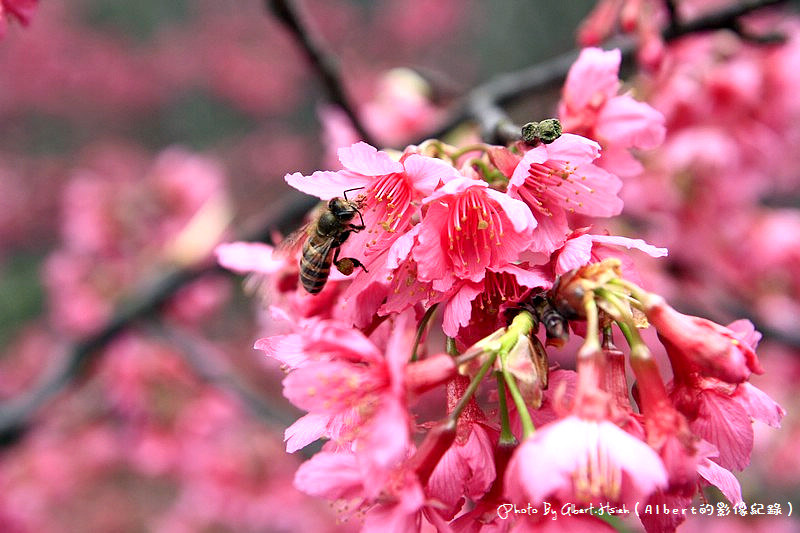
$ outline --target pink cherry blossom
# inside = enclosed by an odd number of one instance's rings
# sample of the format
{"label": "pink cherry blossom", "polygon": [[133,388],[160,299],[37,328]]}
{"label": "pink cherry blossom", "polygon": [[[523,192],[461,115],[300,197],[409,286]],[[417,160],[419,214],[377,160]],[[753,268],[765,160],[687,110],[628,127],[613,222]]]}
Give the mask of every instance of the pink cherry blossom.
{"label": "pink cherry blossom", "polygon": [[511,196],[522,200],[530,207],[538,224],[531,245],[532,250],[549,253],[565,242],[570,231],[566,214],[575,213],[598,217],[606,217],[618,214],[622,209],[622,201],[617,195],[623,182],[616,176],[596,166],[593,162],[600,155],[600,146],[595,142],[575,134],[564,134],[549,145],[540,145],[526,152],[514,170],[509,182],[508,191]]}
{"label": "pink cherry blossom", "polygon": [[342,249],[343,253],[362,258],[376,255],[388,248],[395,239],[410,227],[412,215],[418,211],[418,201],[433,191],[441,181],[447,181],[458,177],[458,172],[451,166],[442,161],[410,152],[397,161],[385,152],[379,151],[363,142],[339,149],[339,158],[344,168],[340,171],[318,171],[306,177],[299,173],[289,174],[285,177],[287,183],[299,190],[326,200],[343,195],[346,190],[363,187],[363,191],[352,191],[353,196],[362,193],[364,197],[361,208],[366,229],[350,236]]}
{"label": "pink cherry blossom", "polygon": [[468,346],[491,333],[504,325],[503,312],[507,307],[519,301],[523,294],[534,288],[549,288],[552,284],[552,279],[540,268],[521,265],[507,264],[496,269],[488,268],[483,279],[477,282],[466,280],[456,283],[448,292],[433,297],[430,301],[444,303],[442,330],[449,336],[458,337],[463,344]]}
{"label": "pink cherry blossom", "polygon": [[[554,270],[557,276],[591,262],[598,262],[610,256],[622,256],[623,259],[628,259],[626,255],[611,247],[623,247],[629,250],[637,249],[653,257],[662,257],[667,255],[667,249],[653,246],[640,239],[632,239],[624,237],[607,235],[594,235],[585,233],[588,229],[582,230],[575,230],[562,248],[553,255],[558,258],[555,261]],[[623,262],[623,269],[626,279],[631,279],[631,272],[624,267],[632,265],[628,260],[627,265]]]}
{"label": "pink cherry blossom", "polygon": [[785,415],[785,411],[762,391],[747,383],[734,385],[712,378],[703,379],[694,377],[688,379],[682,378],[674,383],[671,395],[676,406],[688,419],[690,428],[695,434],[713,444],[719,451],[719,457],[713,460],[724,468],[742,470],[749,464],[754,441],[752,421],[757,420],[774,427],[779,427],[781,418]]}
{"label": "pink cherry blossom", "polygon": [[655,296],[647,302],[645,310],[648,319],[655,327],[665,345],[676,373],[694,370],[700,372],[705,376],[718,378],[733,383],[739,383],[745,381],[751,373],[763,373],[756,354],[750,344],[733,330],[722,326],[703,318],[681,314],[666,303],[663,298]]}
{"label": "pink cherry blossom", "polygon": [[629,502],[642,501],[656,489],[666,486],[667,476],[660,458],[650,447],[607,420],[585,420],[573,415],[544,426],[522,444],[511,459],[505,478],[507,496],[513,500],[541,503],[545,501],[583,502],[598,501]]}
{"label": "pink cherry blossom", "polygon": [[477,282],[483,279],[487,268],[497,268],[517,259],[519,253],[530,244],[532,231],[537,225],[529,209],[520,201],[489,188],[486,182],[463,178],[456,178],[448,182],[425,199],[428,209],[420,225],[417,244],[412,251],[412,257],[416,261],[418,277],[423,281],[432,281],[434,290],[445,291],[450,289],[459,278]]}
{"label": "pink cherry blossom", "polygon": [[665,137],[664,116],[647,104],[633,99],[629,94],[618,95],[619,83],[618,74],[622,55],[618,49],[607,51],[596,48],[585,48],[571,68],[564,86],[562,99],[559,109],[559,115],[565,131],[579,134],[598,141],[604,150],[597,164],[620,176],[627,177],[641,173],[642,165],[627,151],[631,148],[652,149],[661,144]]}

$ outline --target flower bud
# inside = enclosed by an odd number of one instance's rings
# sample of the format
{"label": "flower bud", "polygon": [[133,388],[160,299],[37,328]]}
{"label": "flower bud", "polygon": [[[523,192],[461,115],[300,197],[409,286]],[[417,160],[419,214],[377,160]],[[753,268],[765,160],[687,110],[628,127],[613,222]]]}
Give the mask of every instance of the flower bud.
{"label": "flower bud", "polygon": [[714,377],[729,383],[739,383],[747,380],[751,373],[764,373],[753,349],[730,329],[705,319],[680,313],[667,304],[661,296],[651,295],[645,303],[645,312],[650,323],[655,326],[661,339],[667,348],[674,367],[698,371],[706,377]]}

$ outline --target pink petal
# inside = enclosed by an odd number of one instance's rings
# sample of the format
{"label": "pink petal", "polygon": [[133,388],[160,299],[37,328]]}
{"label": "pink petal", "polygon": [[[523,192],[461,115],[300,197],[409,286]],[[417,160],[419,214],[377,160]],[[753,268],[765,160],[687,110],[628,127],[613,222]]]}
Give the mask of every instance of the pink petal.
{"label": "pink petal", "polygon": [[554,209],[552,216],[545,216],[540,214],[536,216],[538,224],[532,233],[532,241],[530,245],[531,250],[538,252],[551,253],[560,247],[567,241],[567,237],[571,232],[567,221],[565,212],[561,209]]}
{"label": "pink petal", "polygon": [[403,165],[397,161],[394,161],[387,153],[380,151],[364,142],[358,142],[349,147],[342,147],[338,149],[338,153],[340,161],[345,168],[351,171],[364,176],[378,176],[403,172]]}
{"label": "pink petal", "polygon": [[322,414],[309,413],[299,419],[286,429],[284,433],[284,439],[286,443],[286,452],[292,453],[303,448],[309,444],[317,440],[325,435],[327,423],[330,419],[330,415]]}
{"label": "pink petal", "polygon": [[573,269],[583,266],[590,262],[591,256],[591,251],[593,244],[591,235],[583,235],[567,241],[558,253],[558,256],[554,270],[556,275],[561,275]]}
{"label": "pink petal", "polygon": [[699,403],[698,418],[690,423],[691,430],[702,438],[716,446],[719,451],[719,458],[717,462],[723,467],[740,470],[744,469],[750,462],[750,456],[753,446],[754,436],[750,418],[741,405],[736,401],[713,392],[703,392],[698,399]]}
{"label": "pink petal", "polygon": [[747,382],[744,382],[738,386],[732,398],[737,401],[742,406],[749,416],[774,428],[779,428],[781,420],[786,414],[785,410],[764,392]]}
{"label": "pink petal", "polygon": [[746,343],[752,348],[755,349],[758,343],[762,339],[762,334],[756,330],[754,325],[750,320],[744,319],[740,319],[730,323],[726,327],[729,329],[735,334],[737,338]]}
{"label": "pink petal", "polygon": [[637,249],[653,257],[663,257],[668,255],[668,250],[665,248],[659,248],[649,244],[641,239],[632,239],[620,236],[602,235],[590,235],[592,241],[598,243],[610,245],[622,246],[628,249]]}
{"label": "pink petal", "polygon": [[406,158],[403,163],[406,174],[412,182],[413,188],[427,196],[432,193],[440,181],[445,183],[453,179],[461,177],[461,174],[452,166],[441,160],[423,156],[417,154],[413,154]]}
{"label": "pink petal", "polygon": [[600,158],[595,161],[597,165],[613,174],[623,178],[635,177],[640,175],[644,171],[644,167],[640,161],[625,147],[612,145],[605,147]]}
{"label": "pink petal", "polygon": [[[370,484],[369,477],[375,480],[383,479],[388,471],[397,466],[399,462],[406,458],[410,444],[409,431],[409,416],[408,412],[399,400],[385,393],[379,404],[375,406],[376,412],[369,420],[369,424],[362,428],[361,436],[357,441],[356,451],[360,459],[362,470],[367,476],[365,484],[368,488]],[[377,491],[382,487],[376,486]]]}
{"label": "pink petal", "polygon": [[487,189],[485,194],[500,205],[507,215],[513,226],[515,231],[519,233],[537,227],[537,222],[528,206],[520,200],[511,197],[507,194],[491,189]]}
{"label": "pink petal", "polygon": [[548,160],[548,152],[544,145],[540,145],[525,153],[522,158],[516,166],[509,180],[508,188],[512,193],[518,188],[523,186],[528,176],[530,166],[533,164],[541,164]]}
{"label": "pink petal", "polygon": [[732,505],[736,505],[743,501],[741,491],[741,487],[737,479],[730,471],[707,459],[703,459],[698,465],[697,471],[700,476],[719,489]]}
{"label": "pink petal", "polygon": [[549,275],[543,267],[531,267],[525,268],[512,264],[508,264],[496,269],[496,272],[503,272],[511,274],[516,278],[518,284],[523,287],[532,288],[538,287],[545,288],[552,286],[553,280],[551,275]]}
{"label": "pink petal", "polygon": [[271,245],[253,242],[232,242],[218,245],[214,250],[218,263],[228,269],[241,274],[254,273],[273,274],[285,265],[285,260],[274,258],[274,249]]}
{"label": "pink petal", "polygon": [[605,103],[598,116],[596,130],[600,139],[605,139],[614,144],[641,149],[651,149],[663,144],[666,131],[663,114],[644,102],[640,102],[626,95],[614,97]]}
{"label": "pink petal", "polygon": [[473,187],[488,188],[488,184],[484,181],[480,181],[475,179],[460,176],[446,182],[443,186],[439,188],[423,200],[423,203],[430,203],[445,197],[460,194]]}
{"label": "pink petal", "polygon": [[320,198],[322,200],[329,200],[335,197],[343,197],[344,191],[355,188],[365,187],[370,180],[366,177],[346,171],[318,171],[309,176],[305,176],[298,172],[286,175],[285,180],[289,185],[304,193]]}
{"label": "pink petal", "polygon": [[308,355],[305,350],[305,345],[300,334],[289,334],[287,335],[278,335],[260,339],[255,342],[254,348],[265,352],[265,354],[292,369],[300,367],[309,361]]}
{"label": "pink petal", "polygon": [[551,144],[546,145],[547,159],[569,162],[573,166],[578,166],[586,163],[590,163],[599,157],[601,149],[599,144],[595,141],[576,134],[564,133]]}
{"label": "pink petal", "polygon": [[585,48],[570,69],[564,87],[564,99],[571,108],[580,108],[587,107],[599,100],[610,98],[616,95],[619,85],[618,73],[621,60],[620,49],[604,51],[598,48]]}
{"label": "pink petal", "polygon": [[319,361],[292,371],[283,381],[283,395],[296,406],[309,412],[324,413],[336,413],[364,401],[364,397],[388,384],[369,367],[336,361]]}
{"label": "pink petal", "polygon": [[658,454],[649,446],[642,441],[630,435],[614,424],[609,422],[601,422],[600,427],[600,441],[605,442],[610,455],[622,468],[625,473],[630,477],[640,496],[648,495],[658,488],[666,488],[668,479],[667,472]]}
{"label": "pink petal", "polygon": [[535,505],[547,501],[550,496],[572,486],[572,473],[577,469],[579,462],[586,454],[586,447],[584,422],[571,416],[545,426],[520,445],[514,453],[507,469],[505,480],[506,496],[515,501],[529,501]]}
{"label": "pink petal", "polygon": [[459,289],[448,301],[444,311],[442,329],[447,336],[456,337],[460,328],[467,325],[471,316],[472,310],[471,302],[476,296],[482,292],[482,286],[465,282]]}
{"label": "pink petal", "polygon": [[362,486],[362,480],[355,456],[348,453],[319,452],[300,466],[295,474],[294,481],[295,488],[307,494],[332,500],[349,499],[358,496]]}

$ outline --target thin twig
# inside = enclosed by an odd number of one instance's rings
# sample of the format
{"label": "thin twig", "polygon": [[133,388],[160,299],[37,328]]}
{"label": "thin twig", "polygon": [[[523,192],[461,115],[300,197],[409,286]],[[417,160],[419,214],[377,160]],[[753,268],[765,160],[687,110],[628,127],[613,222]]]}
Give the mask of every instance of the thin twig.
{"label": "thin twig", "polygon": [[[215,264],[207,261],[194,266],[177,270],[165,275],[149,289],[134,292],[135,296],[128,304],[123,303],[111,319],[95,333],[74,345],[46,371],[31,389],[0,404],[0,446],[10,444],[18,440],[29,426],[33,415],[52,398],[86,373],[91,363],[111,340],[134,323],[159,312],[161,308],[179,289],[204,276],[216,273],[229,273]],[[264,210],[269,213],[254,229],[241,235],[241,240],[269,242],[273,230],[286,231],[298,224],[308,210],[315,206],[316,200],[309,197],[292,194],[274,204],[288,207]]]}
{"label": "thin twig", "polygon": [[253,414],[272,426],[283,428],[290,424],[294,421],[293,413],[289,413],[284,410],[280,410],[269,404],[266,399],[246,385],[239,379],[226,361],[226,355],[207,343],[202,343],[191,333],[175,326],[166,327],[162,322],[154,322],[146,329],[155,336],[163,338],[178,348],[184,359],[194,371],[199,378],[228,392]]}
{"label": "thin twig", "polygon": [[337,60],[321,42],[321,38],[312,32],[308,24],[304,22],[294,1],[290,0],[265,0],[266,8],[289,30],[300,46],[322,82],[330,100],[344,111],[361,138],[370,145],[377,146],[376,142],[359,117],[355,108],[348,99]]}
{"label": "thin twig", "polygon": [[[573,50],[532,66],[516,71],[499,75],[479,85],[467,93],[436,129],[415,140],[410,144],[419,144],[427,139],[441,137],[462,123],[471,120],[478,124],[482,133],[495,132],[499,123],[508,120],[507,115],[498,107],[525,97],[560,85],[566,77],[579,52]],[[722,29],[735,29],[739,18],[752,12],[784,3],[788,0],[748,0],[683,23],[669,26],[662,33],[663,39],[670,41],[690,34]],[[619,48],[625,60],[632,58],[637,45],[633,39],[624,37],[613,40],[606,44],[610,48]]]}

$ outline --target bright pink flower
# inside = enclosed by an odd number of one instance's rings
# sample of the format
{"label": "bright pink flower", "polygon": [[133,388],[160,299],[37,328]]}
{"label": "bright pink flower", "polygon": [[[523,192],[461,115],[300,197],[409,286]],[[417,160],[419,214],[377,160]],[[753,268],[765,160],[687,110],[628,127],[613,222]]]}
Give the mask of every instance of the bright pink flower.
{"label": "bright pink flower", "polygon": [[677,375],[670,394],[676,406],[688,419],[690,428],[693,433],[713,444],[719,451],[719,457],[715,461],[724,468],[742,470],[749,464],[754,440],[752,420],[757,420],[778,428],[785,411],[762,391],[747,383],[735,385],[713,378],[704,379],[696,376],[685,377]]}
{"label": "bright pink flower", "polygon": [[618,24],[624,33],[636,32],[638,39],[638,56],[639,62],[648,67],[655,68],[662,58],[664,51],[664,43],[660,32],[666,18],[663,4],[656,0],[601,0],[583,22],[578,32],[578,42],[583,46],[598,45],[612,34]]}
{"label": "bright pink flower", "polygon": [[530,268],[525,265],[508,264],[496,269],[486,269],[484,278],[478,282],[467,280],[456,283],[448,293],[432,298],[431,302],[445,302],[442,329],[449,336],[459,338],[463,344],[469,346],[501,327],[505,326],[503,312],[507,306],[518,302],[522,295],[533,288],[549,288],[552,284],[552,279],[540,268]]}
{"label": "bright pink flower", "polygon": [[416,202],[433,191],[441,181],[447,181],[458,177],[458,171],[443,161],[411,153],[403,155],[400,161],[395,161],[390,155],[360,141],[352,146],[339,149],[339,158],[345,170],[337,171],[319,171],[307,177],[299,173],[285,175],[286,182],[301,191],[325,200],[342,195],[347,189],[364,188],[360,191],[350,191],[349,199],[363,193],[362,214],[367,229],[351,235],[341,249],[344,256],[364,258],[373,257],[388,248],[395,239],[410,228],[412,215],[419,211]]}
{"label": "bright pink flower", "polygon": [[[284,395],[297,406],[308,411],[311,416],[303,417],[286,431],[287,447],[292,451],[303,447],[321,435],[342,443],[384,435],[391,435],[391,446],[375,449],[376,453],[388,455],[375,460],[388,461],[396,459],[395,452],[401,455],[406,446],[408,418],[401,404],[403,400],[403,379],[407,346],[393,346],[395,359],[387,360],[376,346],[360,332],[346,325],[331,321],[312,321],[301,325],[301,329],[296,333],[271,337],[257,341],[255,347],[293,369],[284,380]],[[370,423],[393,426],[377,433]],[[397,328],[395,337],[405,333],[402,328]]]}
{"label": "bright pink flower", "polygon": [[521,444],[514,454],[506,472],[505,485],[506,495],[513,501],[531,502],[537,504],[556,499],[565,502],[629,502],[642,501],[653,492],[667,485],[667,474],[659,457],[650,447],[607,420],[586,420],[572,415],[543,427]]}
{"label": "bright pink flower", "polygon": [[387,483],[377,493],[369,488],[370,480],[361,467],[358,455],[347,452],[332,453],[323,451],[318,453],[299,467],[295,475],[294,485],[298,489],[310,495],[340,502],[347,516],[356,515],[363,517],[365,521],[361,531],[402,533],[408,531],[418,531],[426,504],[425,493],[414,475],[402,467],[386,472],[380,477]]}
{"label": "bright pink flower", "polygon": [[518,256],[531,242],[531,233],[537,224],[530,211],[522,202],[490,188],[486,182],[461,177],[451,180],[425,199],[428,209],[420,225],[417,244],[412,251],[420,280],[433,282],[434,291],[447,291],[459,280],[482,281],[487,268],[496,269],[516,260]]}
{"label": "bright pink flower", "polygon": [[[574,231],[563,247],[554,254],[555,259],[554,271],[557,276],[591,262],[598,262],[610,256],[619,257],[624,260],[626,256],[610,246],[624,247],[629,250],[637,249],[653,257],[662,257],[667,255],[667,249],[653,246],[640,239],[632,239],[619,236],[586,234],[589,228]],[[632,263],[627,260],[627,266],[623,260],[623,272],[628,280],[630,271],[626,271],[625,266],[632,267]]]}
{"label": "bright pink flower", "polygon": [[578,134],[597,140],[603,148],[603,152],[597,164],[618,175],[625,177],[641,173],[642,165],[627,151],[631,148],[652,149],[661,144],[665,137],[664,116],[647,104],[634,100],[629,94],[617,95],[620,83],[618,77],[621,55],[618,49],[607,51],[596,48],[585,48],[571,68],[564,86],[562,99],[559,109],[559,115],[565,131]]}
{"label": "bright pink flower", "polygon": [[623,205],[617,194],[623,184],[618,177],[592,163],[600,155],[600,146],[595,142],[575,134],[564,134],[549,145],[541,145],[527,151],[513,172],[509,184],[508,194],[524,201],[531,209],[539,225],[533,233],[532,250],[546,253],[550,253],[564,243],[570,232],[567,220],[567,213],[578,213],[590,216],[609,217],[620,213]]}
{"label": "bright pink flower", "polygon": [[458,439],[444,454],[434,470],[427,484],[427,493],[445,506],[444,515],[450,519],[460,510],[464,496],[474,501],[480,499],[488,490],[495,478],[495,469],[492,440],[486,428],[480,424],[470,422],[466,439]]}
{"label": "bright pink flower", "polygon": [[[662,297],[654,295],[645,303],[645,312],[650,323],[654,326],[666,347],[676,374],[685,374],[689,372],[700,372],[703,376],[719,378],[730,383],[739,383],[744,381],[753,373],[763,373],[756,354],[744,335],[703,318],[681,314],[666,303]],[[731,326],[739,327],[739,323],[735,323]]]}

